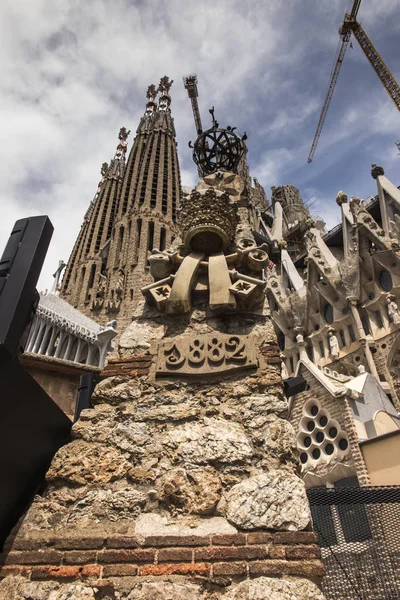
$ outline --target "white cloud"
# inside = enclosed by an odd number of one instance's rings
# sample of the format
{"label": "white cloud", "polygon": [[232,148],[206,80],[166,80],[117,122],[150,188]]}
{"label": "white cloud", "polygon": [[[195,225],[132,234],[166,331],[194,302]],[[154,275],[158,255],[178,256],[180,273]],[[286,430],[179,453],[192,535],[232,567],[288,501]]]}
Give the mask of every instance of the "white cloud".
{"label": "white cloud", "polygon": [[[132,129],[130,144],[144,107],[146,87],[166,73],[175,81],[172,92],[183,185],[194,185],[198,176],[186,143],[195,137],[192,113],[180,77],[194,71],[199,77],[199,99],[204,127],[211,123],[207,110],[213,104],[220,124],[232,124],[249,133],[249,158],[253,173],[266,187],[293,182],[307,198],[307,188],[313,188],[323,207],[335,190],[346,186],[361,189],[360,196],[373,186],[368,174],[369,162],[383,160],[389,176],[395,176],[396,153],[394,143],[397,138],[394,111],[365,58],[356,48],[346,59],[314,163],[308,166],[306,162],[337,42],[337,30],[348,3],[343,1],[295,0],[219,0],[178,0],[160,1],[100,0],[95,3],[72,0],[4,0],[0,6],[0,50],[2,57],[0,136],[3,158],[0,164],[0,200],[5,216],[0,223],[0,247],[4,244],[15,220],[24,216],[47,213],[56,228],[39,287],[51,286],[51,276],[60,258],[67,260],[88,205],[96,190],[101,163],[111,159],[117,142],[117,132],[122,125]],[[360,11],[365,27],[381,45],[391,66],[397,53],[390,41],[398,29],[400,12],[397,0],[383,0],[379,5],[365,2]],[[350,156],[347,166],[338,170],[344,152]]]}

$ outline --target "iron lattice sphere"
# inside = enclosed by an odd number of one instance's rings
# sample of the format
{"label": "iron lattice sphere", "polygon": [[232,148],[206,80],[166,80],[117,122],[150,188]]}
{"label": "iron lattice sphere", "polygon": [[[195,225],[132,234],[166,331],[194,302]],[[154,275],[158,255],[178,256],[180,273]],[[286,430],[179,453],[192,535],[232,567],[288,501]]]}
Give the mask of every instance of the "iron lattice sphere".
{"label": "iron lattice sphere", "polygon": [[194,144],[193,159],[204,176],[219,170],[231,172],[237,172],[237,169],[244,152],[244,142],[230,129],[222,129],[214,127],[202,133],[201,133]]}

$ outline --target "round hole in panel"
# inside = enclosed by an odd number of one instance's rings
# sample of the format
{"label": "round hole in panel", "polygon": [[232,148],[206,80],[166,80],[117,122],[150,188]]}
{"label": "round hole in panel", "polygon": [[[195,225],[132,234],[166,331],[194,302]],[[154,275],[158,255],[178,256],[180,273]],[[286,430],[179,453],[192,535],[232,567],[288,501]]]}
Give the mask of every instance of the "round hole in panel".
{"label": "round hole in panel", "polygon": [[324,441],[325,437],[324,433],[322,431],[318,431],[315,436],[315,438],[318,443],[322,443]]}
{"label": "round hole in panel", "polygon": [[308,421],[306,426],[308,431],[311,432],[315,429],[315,423],[312,421]]}
{"label": "round hole in panel", "polygon": [[331,455],[334,453],[334,447],[332,443],[328,443],[324,448],[325,453],[330,456]]}
{"label": "round hole in panel", "polygon": [[321,415],[319,419],[319,424],[321,427],[325,427],[327,425],[328,421],[328,416],[326,415]]}
{"label": "round hole in panel", "polygon": [[312,416],[316,416],[317,415],[319,411],[319,407],[315,404],[310,407],[310,412]]}
{"label": "round hole in panel", "polygon": [[302,464],[303,464],[307,463],[308,459],[308,454],[305,452],[304,452],[300,454],[300,460]]}
{"label": "round hole in panel", "polygon": [[311,445],[312,441],[310,436],[306,436],[303,441],[304,446],[307,448],[309,448]]}
{"label": "round hole in panel", "polygon": [[347,439],[345,438],[341,438],[338,443],[340,450],[345,451],[348,449],[349,445],[349,443]]}
{"label": "round hole in panel", "polygon": [[327,432],[330,438],[333,439],[338,435],[338,431],[337,427],[333,426],[330,426],[328,432]]}
{"label": "round hole in panel", "polygon": [[319,448],[314,448],[312,452],[312,457],[316,460],[318,460],[320,458],[321,454],[321,452]]}

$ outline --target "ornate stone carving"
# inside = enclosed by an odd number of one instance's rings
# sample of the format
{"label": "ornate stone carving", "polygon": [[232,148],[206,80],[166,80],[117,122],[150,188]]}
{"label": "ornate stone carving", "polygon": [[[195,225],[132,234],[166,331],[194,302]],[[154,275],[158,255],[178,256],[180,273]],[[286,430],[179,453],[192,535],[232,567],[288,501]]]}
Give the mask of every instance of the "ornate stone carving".
{"label": "ornate stone carving", "polygon": [[255,348],[247,336],[233,335],[226,335],[218,333],[211,334],[185,337],[177,340],[164,341],[159,344],[156,371],[156,376],[183,376],[201,376],[229,371],[236,369],[252,368],[258,366]]}
{"label": "ornate stone carving", "polygon": [[378,176],[384,175],[384,171],[383,167],[379,166],[374,163],[371,166],[371,176],[375,179],[377,179]]}
{"label": "ornate stone carving", "polygon": [[393,295],[389,295],[386,300],[387,304],[388,314],[391,321],[395,324],[400,324],[400,318],[399,309],[397,304]]}
{"label": "ornate stone carving", "polygon": [[219,191],[211,187],[203,192],[193,190],[189,196],[183,198],[179,214],[179,223],[186,251],[193,250],[203,252],[208,255],[227,249],[233,241],[238,220],[236,205],[231,202],[228,193]]}

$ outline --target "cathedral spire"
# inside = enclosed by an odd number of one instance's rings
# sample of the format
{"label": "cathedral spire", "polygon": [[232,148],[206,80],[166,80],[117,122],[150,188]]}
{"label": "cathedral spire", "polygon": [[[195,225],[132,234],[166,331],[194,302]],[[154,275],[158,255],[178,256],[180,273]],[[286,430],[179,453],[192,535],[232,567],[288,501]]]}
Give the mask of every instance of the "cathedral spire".
{"label": "cathedral spire", "polygon": [[111,161],[110,166],[108,172],[108,177],[118,177],[122,178],[124,174],[125,166],[125,160],[127,149],[127,139],[130,133],[125,127],[122,127],[119,132],[118,138],[120,140],[117,146],[116,152],[114,157]]}

